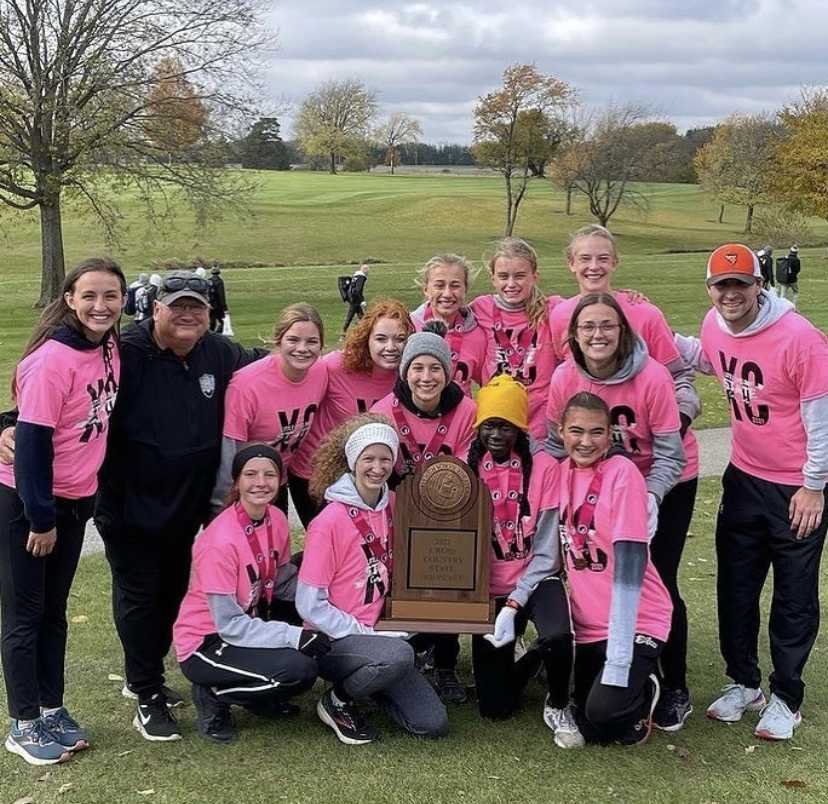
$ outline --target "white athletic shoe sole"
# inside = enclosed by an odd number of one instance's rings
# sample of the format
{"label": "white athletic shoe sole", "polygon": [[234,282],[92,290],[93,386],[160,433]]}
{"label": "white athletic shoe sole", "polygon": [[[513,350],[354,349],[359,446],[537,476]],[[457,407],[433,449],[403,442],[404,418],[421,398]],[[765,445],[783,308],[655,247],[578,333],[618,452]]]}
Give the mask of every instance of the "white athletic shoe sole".
{"label": "white athletic shoe sole", "polygon": [[730,723],[739,722],[746,711],[759,711],[767,704],[767,700],[763,692],[760,690],[759,695],[742,709],[733,716],[729,717],[721,716],[715,713],[712,706],[706,710],[706,717],[710,719],[717,720],[721,722]]}
{"label": "white athletic shoe sole", "polygon": [[328,713],[320,699],[317,703],[316,711],[319,718],[322,722],[333,730],[340,742],[349,745],[362,745],[374,742],[373,740],[360,740],[348,737],[342,734],[333,718]]}
{"label": "white athletic shoe sole", "polygon": [[30,754],[21,746],[9,736],[5,742],[5,746],[6,750],[23,758],[29,764],[35,766],[42,766],[66,762],[72,758],[72,753],[67,749],[58,759],[46,759],[35,757]]}
{"label": "white athletic shoe sole", "polygon": [[176,741],[181,739],[180,733],[176,733],[166,736],[156,735],[152,735],[147,732],[137,712],[133,719],[133,725],[143,738],[149,741],[159,741],[163,742]]}

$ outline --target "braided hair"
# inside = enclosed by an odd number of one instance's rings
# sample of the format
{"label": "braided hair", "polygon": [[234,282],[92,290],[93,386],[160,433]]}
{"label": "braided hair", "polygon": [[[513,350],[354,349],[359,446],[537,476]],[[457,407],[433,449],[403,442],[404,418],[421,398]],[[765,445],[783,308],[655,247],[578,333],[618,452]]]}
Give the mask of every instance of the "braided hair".
{"label": "braided hair", "polygon": [[[526,432],[519,430],[514,449],[521,461],[522,467],[522,490],[520,500],[520,517],[530,516],[530,508],[528,498],[529,483],[533,464],[533,460],[530,447],[529,438]],[[487,449],[478,434],[470,446],[467,460],[467,464],[479,478],[479,464]]]}

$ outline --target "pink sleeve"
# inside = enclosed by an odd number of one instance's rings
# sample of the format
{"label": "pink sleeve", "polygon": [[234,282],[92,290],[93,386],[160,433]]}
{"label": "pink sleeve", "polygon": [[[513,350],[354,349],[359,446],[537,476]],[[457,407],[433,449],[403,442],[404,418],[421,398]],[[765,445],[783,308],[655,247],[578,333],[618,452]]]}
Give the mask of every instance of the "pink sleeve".
{"label": "pink sleeve", "polygon": [[539,496],[536,504],[538,512],[553,509],[559,507],[560,463],[541,451],[535,459],[542,461],[539,491]]}
{"label": "pink sleeve", "polygon": [[649,354],[662,365],[666,366],[681,358],[675,344],[672,332],[663,314],[658,308],[654,308],[653,313],[648,319],[642,335],[646,343]]}
{"label": "pink sleeve", "polygon": [[791,369],[791,377],[799,393],[800,401],[805,402],[820,398],[828,395],[828,371],[825,370],[828,365],[828,340],[822,332],[814,330],[799,337],[792,344],[796,349],[795,359],[790,361]]}
{"label": "pink sleeve", "polygon": [[197,548],[195,552],[194,570],[200,579],[202,591],[207,594],[235,595],[237,590],[238,574],[238,556],[225,539],[215,538],[204,533],[197,542]]}
{"label": "pink sleeve", "polygon": [[611,467],[612,476],[605,479],[611,481],[611,542],[622,541],[648,542],[648,517],[646,484],[642,474],[629,459],[618,456],[612,461],[615,465]]}
{"label": "pink sleeve", "polygon": [[646,406],[649,416],[650,429],[656,436],[680,431],[681,423],[672,380],[668,370],[661,363],[650,362],[651,378],[647,385],[646,391],[647,395]]}
{"label": "pink sleeve", "polygon": [[32,359],[18,375],[19,421],[54,428],[59,422],[62,409],[72,386],[71,372],[58,361],[49,359],[50,355],[44,353],[37,359]]}
{"label": "pink sleeve", "polygon": [[336,567],[333,545],[333,529],[331,525],[330,517],[317,516],[309,525],[306,536],[302,563],[299,573],[299,580],[308,585],[319,588],[328,588],[335,575]]}
{"label": "pink sleeve", "polygon": [[546,419],[559,425],[564,404],[562,397],[566,380],[566,373],[565,364],[561,364],[554,372],[552,376],[548,392],[546,411]]}
{"label": "pink sleeve", "polygon": [[243,387],[239,381],[238,375],[231,380],[226,393],[223,435],[228,438],[244,442],[248,441],[249,426],[253,417],[250,410],[250,405]]}

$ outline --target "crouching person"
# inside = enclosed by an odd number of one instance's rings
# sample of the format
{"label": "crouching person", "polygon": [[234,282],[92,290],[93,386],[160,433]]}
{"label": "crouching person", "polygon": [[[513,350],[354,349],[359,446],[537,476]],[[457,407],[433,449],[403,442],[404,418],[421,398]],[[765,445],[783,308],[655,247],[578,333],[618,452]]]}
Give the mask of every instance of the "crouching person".
{"label": "crouching person", "polygon": [[[289,531],[286,516],[272,504],[280,489],[282,466],[280,455],[266,444],[250,444],[236,453],[232,466],[231,503],[194,542],[191,580],[173,630],[175,649],[183,674],[191,681],[199,731],[205,738],[222,743],[234,739],[236,732],[230,705],[242,706],[257,715],[275,719],[295,714],[299,709],[287,700],[311,688],[317,676],[317,659],[330,649],[327,636],[287,622],[283,618],[299,620],[291,604],[296,588],[296,568],[290,561]],[[177,730],[169,739],[179,738]]]}
{"label": "crouching person", "polygon": [[333,683],[318,702],[317,714],[344,744],[358,745],[373,742],[381,736],[362,716],[356,701],[372,698],[392,719],[413,736],[436,738],[448,733],[447,711],[434,690],[415,666],[414,652],[403,633],[373,630],[391,586],[394,494],[386,486],[398,455],[399,439],[389,420],[379,414],[365,414],[348,421],[330,433],[316,454],[309,492],[327,506],[309,524],[297,589],[296,606],[308,627],[326,634],[331,640],[331,650],[319,659],[319,675]]}

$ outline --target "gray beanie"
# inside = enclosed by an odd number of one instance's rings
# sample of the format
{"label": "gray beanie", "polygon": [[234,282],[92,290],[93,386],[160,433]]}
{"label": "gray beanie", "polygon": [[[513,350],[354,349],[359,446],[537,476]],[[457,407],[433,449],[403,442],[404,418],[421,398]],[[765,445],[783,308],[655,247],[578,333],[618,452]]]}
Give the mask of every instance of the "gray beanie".
{"label": "gray beanie", "polygon": [[444,369],[447,383],[452,379],[451,363],[451,351],[444,338],[432,332],[416,332],[409,337],[404,348],[399,370],[401,378],[405,381],[410,363],[416,358],[422,355],[428,355],[437,359]]}

